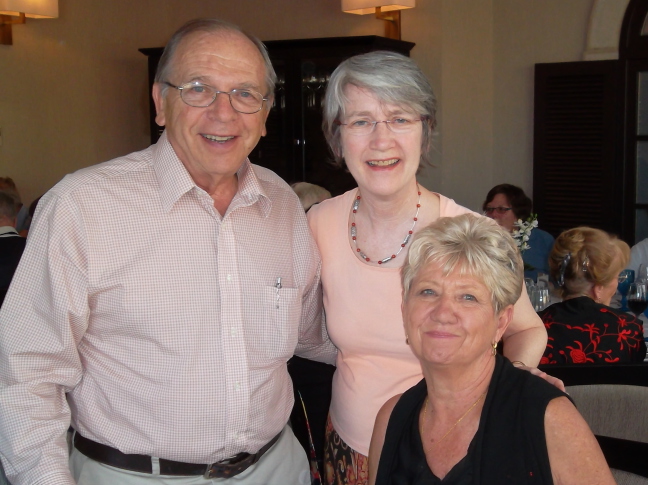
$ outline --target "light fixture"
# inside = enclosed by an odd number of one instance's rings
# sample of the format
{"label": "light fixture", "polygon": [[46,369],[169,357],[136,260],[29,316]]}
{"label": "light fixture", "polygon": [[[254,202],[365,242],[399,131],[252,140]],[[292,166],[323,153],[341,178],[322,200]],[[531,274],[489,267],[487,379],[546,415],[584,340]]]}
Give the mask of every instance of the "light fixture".
{"label": "light fixture", "polygon": [[58,18],[58,0],[0,0],[0,44],[5,45],[12,45],[12,25],[25,23],[25,18]]}
{"label": "light fixture", "polygon": [[385,31],[385,37],[396,39],[401,39],[401,25],[400,10],[407,9],[415,7],[415,0],[342,0],[342,11],[349,13],[362,15],[375,13],[377,19],[386,20]]}

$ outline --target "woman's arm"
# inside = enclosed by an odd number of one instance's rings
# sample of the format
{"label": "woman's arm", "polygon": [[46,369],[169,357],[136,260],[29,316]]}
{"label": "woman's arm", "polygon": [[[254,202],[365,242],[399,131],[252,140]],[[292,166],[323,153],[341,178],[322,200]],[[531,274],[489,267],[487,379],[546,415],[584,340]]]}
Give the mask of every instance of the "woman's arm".
{"label": "woman's arm", "polygon": [[523,362],[526,366],[533,367],[537,366],[545,350],[547,342],[547,332],[540,318],[534,310],[532,306],[526,291],[523,289],[522,294],[514,306],[514,310],[513,317],[504,335],[504,354],[509,360]]}
{"label": "woman's arm", "polygon": [[377,472],[381,454],[384,443],[387,426],[393,409],[401,396],[400,394],[388,400],[382,407],[377,415],[371,440],[368,459],[369,477],[368,485],[375,485]]}
{"label": "woman's arm", "polygon": [[585,484],[592,485],[612,485],[616,483],[596,439],[585,421],[570,401],[564,396],[551,401],[547,407],[545,414],[545,428],[547,447],[553,477],[555,485]]}
{"label": "woman's arm", "polygon": [[544,379],[561,390],[565,391],[564,382],[541,371],[536,367],[545,350],[547,342],[547,333],[542,321],[533,308],[527,294],[524,289],[520,297],[514,306],[513,317],[503,337],[504,341],[504,355],[518,367],[526,370]]}

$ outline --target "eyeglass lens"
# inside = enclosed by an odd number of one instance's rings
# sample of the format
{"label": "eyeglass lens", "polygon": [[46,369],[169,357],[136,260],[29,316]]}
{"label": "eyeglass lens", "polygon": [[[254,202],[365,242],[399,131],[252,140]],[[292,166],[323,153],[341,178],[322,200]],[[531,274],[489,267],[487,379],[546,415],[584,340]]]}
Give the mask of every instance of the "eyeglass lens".
{"label": "eyeglass lens", "polygon": [[512,208],[508,207],[503,207],[499,206],[501,207],[487,207],[485,208],[485,212],[489,214],[495,212],[500,215],[504,214]]}
{"label": "eyeglass lens", "polygon": [[264,100],[261,94],[251,90],[235,89],[228,93],[216,90],[211,86],[199,83],[188,83],[180,86],[181,97],[186,104],[195,107],[207,107],[212,104],[218,94],[225,94],[229,96],[231,107],[237,111],[250,114],[257,112],[261,109]]}
{"label": "eyeglass lens", "polygon": [[412,131],[416,126],[418,122],[423,120],[423,118],[410,119],[400,117],[396,117],[389,120],[377,121],[363,119],[351,120],[347,123],[339,123],[350,133],[356,135],[366,135],[372,133],[376,127],[377,124],[384,123],[393,133],[407,133]]}

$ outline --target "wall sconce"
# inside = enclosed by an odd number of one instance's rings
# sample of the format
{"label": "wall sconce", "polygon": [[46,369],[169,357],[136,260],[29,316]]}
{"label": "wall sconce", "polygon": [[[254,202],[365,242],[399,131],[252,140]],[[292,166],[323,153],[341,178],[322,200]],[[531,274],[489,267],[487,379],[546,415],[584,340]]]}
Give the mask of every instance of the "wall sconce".
{"label": "wall sconce", "polygon": [[401,40],[401,23],[400,10],[407,9],[415,7],[415,0],[342,0],[342,11],[349,13],[361,15],[375,13],[377,19],[385,20],[385,37]]}
{"label": "wall sconce", "polygon": [[12,25],[25,23],[25,18],[58,18],[58,0],[0,0],[0,44],[5,45],[12,45]]}

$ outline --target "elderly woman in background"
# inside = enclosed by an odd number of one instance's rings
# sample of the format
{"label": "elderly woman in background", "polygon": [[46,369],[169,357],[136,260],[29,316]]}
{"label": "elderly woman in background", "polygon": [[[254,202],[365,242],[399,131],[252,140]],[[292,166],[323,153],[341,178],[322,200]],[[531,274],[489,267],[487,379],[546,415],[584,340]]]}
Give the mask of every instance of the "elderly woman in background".
{"label": "elderly woman in background", "polygon": [[[521,188],[510,184],[500,184],[490,190],[482,207],[485,215],[492,218],[501,226],[510,232],[517,229],[515,224],[517,220],[527,221],[532,211],[532,201]],[[536,281],[539,271],[546,274],[549,272],[548,259],[554,240],[550,234],[536,227],[531,232],[528,244],[530,248],[521,253],[526,267],[525,276]]]}
{"label": "elderly woman in background", "polygon": [[559,285],[564,301],[552,305],[540,313],[548,333],[549,340],[541,364],[625,363],[642,362],[646,354],[642,321],[609,305],[617,288],[619,274],[629,262],[630,249],[625,242],[601,230],[587,227],[578,227],[564,232],[557,238],[549,259],[552,277]]}
{"label": "elderly woman in background", "polygon": [[[419,186],[415,177],[420,164],[428,162],[432,134],[436,124],[434,95],[428,81],[413,60],[393,52],[374,52],[350,58],[342,63],[331,76],[324,101],[324,132],[337,163],[344,163],[358,184],[358,188],[314,206],[307,215],[322,256],[322,278],[327,325],[330,337],[339,350],[333,382],[332,401],[326,435],[325,484],[367,484],[367,456],[375,417],[382,404],[393,395],[406,390],[421,379],[421,368],[405,341],[400,310],[401,292],[399,272],[412,237],[423,227],[443,216],[453,216],[469,212],[452,200]],[[546,333],[525,292],[516,305],[515,317],[504,334],[505,354],[519,365],[536,366],[546,345]]]}
{"label": "elderly woman in background", "polygon": [[593,434],[566,395],[540,378],[519,370],[494,350],[513,317],[513,306],[523,289],[523,264],[513,240],[503,229],[470,214],[454,218],[443,218],[423,230],[414,238],[402,271],[403,299],[402,310],[404,326],[412,351],[422,366],[424,379],[405,393],[388,400],[378,413],[370,449],[370,483],[378,485],[451,483],[456,484],[614,484],[614,480]]}

